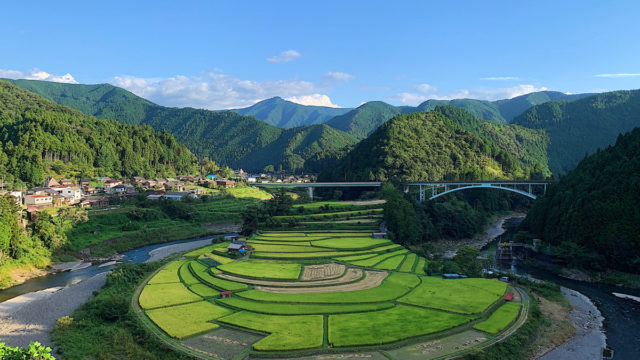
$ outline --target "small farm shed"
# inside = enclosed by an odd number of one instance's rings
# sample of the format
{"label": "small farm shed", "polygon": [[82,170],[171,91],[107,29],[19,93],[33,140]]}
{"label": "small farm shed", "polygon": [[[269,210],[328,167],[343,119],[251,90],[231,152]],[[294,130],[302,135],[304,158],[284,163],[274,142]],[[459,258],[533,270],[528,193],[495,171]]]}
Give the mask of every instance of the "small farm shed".
{"label": "small farm shed", "polygon": [[224,292],[220,292],[221,299],[222,298],[224,298],[231,297],[232,293],[232,291],[222,291]]}
{"label": "small farm shed", "polygon": [[508,301],[512,301],[514,296],[514,293],[512,292],[508,292],[505,296],[505,300]]}
{"label": "small farm shed", "polygon": [[232,253],[235,252],[244,253],[247,249],[247,248],[246,244],[231,243],[227,248],[228,252]]}

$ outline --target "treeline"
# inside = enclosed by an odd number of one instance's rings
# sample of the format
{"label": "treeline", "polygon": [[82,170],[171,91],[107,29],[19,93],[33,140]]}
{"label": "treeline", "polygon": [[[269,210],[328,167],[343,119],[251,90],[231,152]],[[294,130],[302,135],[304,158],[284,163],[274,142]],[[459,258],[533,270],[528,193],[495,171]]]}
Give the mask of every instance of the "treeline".
{"label": "treeline", "polygon": [[352,151],[330,168],[320,174],[320,179],[338,181],[386,181],[394,179],[411,181],[465,180],[534,178],[543,178],[550,175],[546,162],[544,147],[546,140],[543,133],[506,125],[491,124],[476,118],[464,110],[448,106],[426,113],[415,113],[396,116],[381,126],[366,139],[357,144]]}
{"label": "treeline", "polygon": [[422,248],[426,254],[431,250],[431,242],[439,240],[457,240],[471,238],[483,230],[491,216],[497,212],[525,208],[530,206],[531,200],[499,190],[481,189],[474,189],[449,195],[443,198],[416,204],[415,194],[407,194],[402,191],[403,185],[394,186],[390,183],[384,183],[381,189],[381,195],[386,201],[384,208],[384,216],[388,232],[394,241],[408,247]]}
{"label": "treeline", "polygon": [[53,174],[78,177],[108,176],[121,177],[144,176],[142,177],[167,176],[189,173],[197,168],[195,156],[184,146],[178,143],[172,135],[165,131],[156,132],[149,126],[133,126],[121,124],[115,121],[95,118],[54,103],[9,83],[0,80],[0,172],[7,182],[22,182],[29,185],[40,185],[46,176]]}
{"label": "treeline", "polygon": [[542,239],[552,246],[553,254],[561,258],[571,266],[597,270],[615,269],[626,272],[636,273],[640,272],[640,182],[640,129],[636,129],[618,137],[616,144],[583,159],[576,168],[558,182],[549,188],[546,195],[537,200],[522,225],[523,229]]}

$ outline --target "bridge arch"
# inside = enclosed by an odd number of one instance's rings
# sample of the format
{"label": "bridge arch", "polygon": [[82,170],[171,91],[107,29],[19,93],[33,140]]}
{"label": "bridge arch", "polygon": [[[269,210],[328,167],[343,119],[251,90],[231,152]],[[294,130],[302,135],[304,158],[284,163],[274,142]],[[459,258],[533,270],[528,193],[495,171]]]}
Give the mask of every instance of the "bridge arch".
{"label": "bridge arch", "polygon": [[429,200],[432,200],[444,195],[452,193],[457,191],[471,189],[486,188],[490,188],[504,190],[514,192],[532,199],[536,199],[536,195],[518,189],[500,186],[489,185],[485,185],[481,186],[474,185],[472,186],[464,186],[451,189],[447,190],[443,192],[430,197]]}

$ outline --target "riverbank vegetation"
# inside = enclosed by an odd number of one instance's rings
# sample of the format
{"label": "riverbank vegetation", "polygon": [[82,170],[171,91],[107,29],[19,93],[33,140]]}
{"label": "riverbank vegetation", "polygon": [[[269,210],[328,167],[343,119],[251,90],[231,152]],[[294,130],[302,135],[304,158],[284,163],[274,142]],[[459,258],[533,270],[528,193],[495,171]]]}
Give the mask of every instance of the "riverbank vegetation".
{"label": "riverbank vegetation", "polygon": [[161,262],[122,265],[107,275],[107,283],[100,291],[96,292],[96,296],[78,309],[69,317],[62,318],[52,333],[52,339],[55,343],[57,351],[66,359],[103,358],[107,353],[110,358],[161,359],[190,359],[192,358],[176,352],[144,329],[135,315],[130,308],[131,298],[138,283],[164,263]]}

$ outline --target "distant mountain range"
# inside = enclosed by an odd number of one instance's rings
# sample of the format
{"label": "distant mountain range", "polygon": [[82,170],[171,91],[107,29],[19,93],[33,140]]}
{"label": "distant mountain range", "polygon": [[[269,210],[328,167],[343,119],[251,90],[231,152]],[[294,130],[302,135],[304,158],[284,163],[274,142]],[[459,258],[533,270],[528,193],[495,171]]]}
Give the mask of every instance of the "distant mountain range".
{"label": "distant mountain range", "polygon": [[55,102],[77,109],[87,114],[114,120],[127,124],[147,124],[157,130],[165,130],[171,133],[183,144],[199,157],[207,156],[219,164],[254,171],[261,171],[268,165],[290,171],[303,168],[305,161],[323,152],[335,152],[345,146],[355,144],[358,140],[350,135],[322,124],[298,127],[286,130],[270,125],[251,116],[244,116],[231,111],[216,111],[188,108],[173,108],[160,106],[120,88],[107,84],[89,85],[67,84],[30,80],[10,80],[15,84]]}
{"label": "distant mountain range", "polygon": [[[555,174],[563,174],[572,169],[584,155],[613,143],[618,135],[640,125],[640,100],[637,91],[620,91],[598,94],[580,94],[570,95],[549,91],[537,92],[509,99],[494,101],[468,99],[446,100],[429,100],[415,107],[390,105],[379,101],[368,102],[354,109],[341,109],[301,105],[279,98],[268,99],[247,108],[230,111],[213,111],[189,108],[169,108],[152,103],[125,90],[108,84],[78,85],[28,80],[11,80],[17,85],[63,105],[75,108],[87,114],[134,125],[147,124],[157,130],[167,130],[199,157],[207,156],[220,164],[258,172],[268,165],[290,171],[301,170],[317,172],[328,166],[334,166],[361,140],[366,138],[382,125],[394,117],[411,113],[428,111],[447,105],[466,110],[466,116],[454,115],[454,119],[466,119],[459,124],[466,130],[497,145],[515,157],[525,166],[538,164],[537,172],[546,173],[549,169]],[[512,124],[520,126],[491,127],[491,125]],[[522,128],[536,129],[535,133],[527,133]],[[469,121],[467,115],[475,117],[475,121]],[[286,128],[274,126],[258,118]]]}
{"label": "distant mountain range", "polygon": [[334,108],[330,107],[301,105],[278,97],[273,98],[261,101],[249,107],[230,110],[242,115],[253,116],[269,124],[282,128],[291,128],[299,126],[324,123],[335,116],[341,115],[352,109],[348,108]]}

